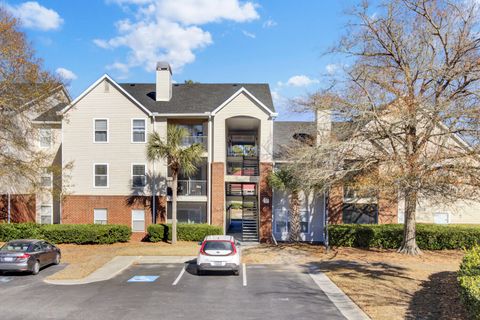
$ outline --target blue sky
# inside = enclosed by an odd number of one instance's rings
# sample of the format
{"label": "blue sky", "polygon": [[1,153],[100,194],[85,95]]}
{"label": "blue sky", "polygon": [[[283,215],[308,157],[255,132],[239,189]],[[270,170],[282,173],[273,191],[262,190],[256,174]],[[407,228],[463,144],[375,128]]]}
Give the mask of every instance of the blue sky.
{"label": "blue sky", "polygon": [[281,120],[310,118],[291,111],[288,100],[317,90],[322,84],[322,75],[335,71],[339,64],[334,57],[321,56],[341,36],[345,19],[343,12],[354,4],[354,0],[269,0],[265,1],[213,0],[123,0],[67,1],[52,0],[38,1],[10,1],[2,2],[14,15],[20,18],[24,30],[48,69],[61,74],[68,82],[72,97],[76,97],[102,74],[107,73],[119,82],[153,82],[155,61],[167,59],[174,67],[174,81],[181,82],[188,79],[200,82],[266,82],[270,85]]}

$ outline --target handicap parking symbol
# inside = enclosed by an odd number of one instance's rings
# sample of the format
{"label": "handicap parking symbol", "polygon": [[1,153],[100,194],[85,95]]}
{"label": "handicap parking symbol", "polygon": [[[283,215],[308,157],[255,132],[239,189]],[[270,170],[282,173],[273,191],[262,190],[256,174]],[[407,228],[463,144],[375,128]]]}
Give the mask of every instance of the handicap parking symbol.
{"label": "handicap parking symbol", "polygon": [[129,279],[127,282],[152,282],[157,281],[155,280],[159,278],[159,276],[152,276],[138,275]]}

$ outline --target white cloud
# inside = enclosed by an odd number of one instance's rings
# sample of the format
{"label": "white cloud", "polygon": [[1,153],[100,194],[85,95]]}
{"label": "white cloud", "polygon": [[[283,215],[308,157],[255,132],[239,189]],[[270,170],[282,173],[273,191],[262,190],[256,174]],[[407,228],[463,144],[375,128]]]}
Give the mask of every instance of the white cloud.
{"label": "white cloud", "polygon": [[122,47],[129,49],[125,61],[114,63],[108,67],[126,73],[131,67],[142,67],[149,71],[153,71],[157,61],[168,61],[174,69],[180,69],[185,65],[195,60],[195,51],[206,47],[213,43],[212,35],[200,26],[204,24],[226,21],[241,22],[247,22],[259,18],[254,2],[242,2],[235,0],[108,0],[122,6],[128,6],[131,17],[127,19],[117,21],[115,25],[118,35],[110,39],[93,39],[94,44],[103,49],[114,49]]}
{"label": "white cloud", "polygon": [[256,35],[253,33],[247,32],[249,31],[242,30],[242,33],[247,37],[254,39],[256,38]]}
{"label": "white cloud", "polygon": [[280,82],[277,83],[278,86],[283,86],[304,87],[309,86],[313,84],[318,84],[320,80],[311,78],[307,77],[309,76],[304,75],[297,75],[290,77],[286,83]]}
{"label": "white cloud", "polygon": [[29,1],[30,2],[25,2],[18,5],[6,5],[7,10],[11,12],[13,16],[14,16],[20,19],[22,25],[26,28],[34,29],[43,31],[54,30],[59,29],[64,21],[57,12],[52,9],[45,8],[37,2]]}
{"label": "white cloud", "polygon": [[328,74],[332,75],[336,73],[339,68],[340,67],[336,64],[328,64],[325,68]]}
{"label": "white cloud", "polygon": [[274,27],[278,25],[274,20],[270,19],[266,20],[262,25],[263,28],[270,28]]}
{"label": "white cloud", "polygon": [[73,72],[72,71],[62,67],[56,69],[56,73],[65,80],[69,81],[77,79],[77,75]]}

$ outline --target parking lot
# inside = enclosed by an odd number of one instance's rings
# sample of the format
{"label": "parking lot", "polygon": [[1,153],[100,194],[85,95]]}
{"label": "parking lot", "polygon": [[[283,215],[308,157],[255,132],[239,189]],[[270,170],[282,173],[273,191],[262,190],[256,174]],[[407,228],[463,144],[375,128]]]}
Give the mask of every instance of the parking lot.
{"label": "parking lot", "polygon": [[43,277],[56,271],[60,266],[45,269],[39,276],[11,276],[9,281],[2,281],[0,276],[1,312],[1,319],[176,319],[258,319],[268,317],[279,319],[345,319],[336,307],[316,284],[309,275],[297,268],[274,265],[244,265],[239,276],[221,273],[215,273],[204,276],[197,276],[194,264],[142,264],[132,266],[111,280],[89,284],[64,286],[47,284],[42,281]]}

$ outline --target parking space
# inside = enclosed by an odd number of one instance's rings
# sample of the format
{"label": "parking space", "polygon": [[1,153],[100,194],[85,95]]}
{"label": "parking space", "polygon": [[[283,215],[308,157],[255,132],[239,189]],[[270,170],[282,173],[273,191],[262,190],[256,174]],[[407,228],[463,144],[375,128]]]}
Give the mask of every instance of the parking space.
{"label": "parking space", "polygon": [[[65,318],[74,319],[191,319],[257,319],[267,317],[273,317],[277,319],[305,318],[324,319],[345,319],[336,307],[314,282],[309,275],[298,269],[272,265],[246,265],[241,271],[239,276],[217,272],[202,276],[197,276],[194,264],[140,264],[134,265],[111,280],[83,285],[59,286],[43,284],[2,296],[2,309],[7,311],[2,314],[2,319],[61,319]],[[18,309],[18,299],[23,299],[27,293],[29,298],[22,301],[22,309]]]}
{"label": "parking space", "polygon": [[27,272],[6,272],[0,273],[0,292],[9,288],[21,286],[26,286],[36,284],[43,284],[43,279],[63,269],[66,266],[61,264],[59,265],[55,265],[47,266],[42,269],[38,275],[32,275]]}

